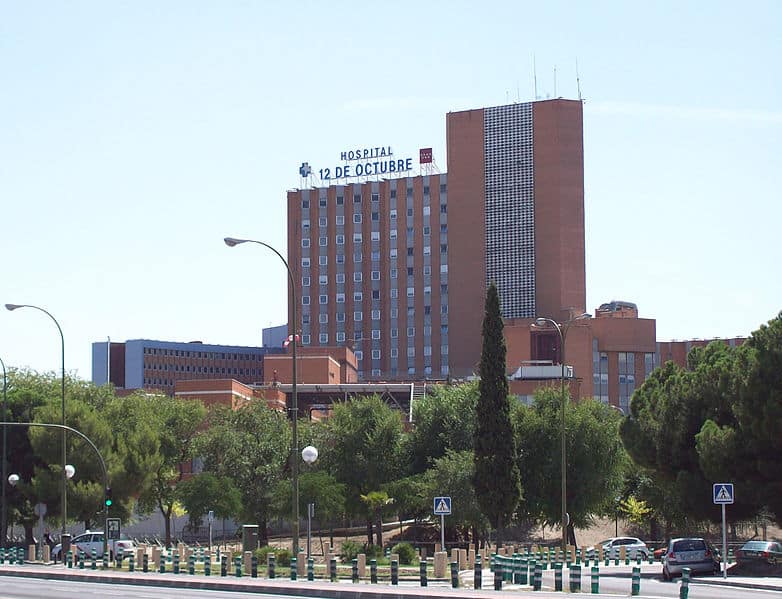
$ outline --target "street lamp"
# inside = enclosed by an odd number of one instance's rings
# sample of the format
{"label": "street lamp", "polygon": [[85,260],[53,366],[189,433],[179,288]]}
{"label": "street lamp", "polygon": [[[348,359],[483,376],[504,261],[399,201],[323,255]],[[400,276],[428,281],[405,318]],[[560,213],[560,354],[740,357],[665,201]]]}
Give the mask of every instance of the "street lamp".
{"label": "street lamp", "polygon": [[[307,559],[309,560],[311,553],[311,522],[314,515],[314,510],[315,504],[312,502],[308,502],[307,507]],[[308,445],[301,451],[302,458],[308,465],[312,465],[318,458],[318,450],[314,446]]]}
{"label": "street lamp", "polygon": [[566,470],[567,466],[566,445],[566,410],[565,383],[565,339],[567,330],[566,326],[575,321],[590,318],[590,314],[584,313],[561,324],[550,318],[542,317],[537,318],[533,325],[537,327],[544,327],[548,324],[553,325],[557,331],[560,338],[560,357],[561,367],[560,386],[562,406],[561,411],[561,513],[562,543],[563,551],[567,551],[568,539],[567,529],[569,522],[567,510],[567,479]]}
{"label": "street lamp", "polygon": [[[66,426],[65,407],[65,379],[64,336],[61,328],[58,322],[51,313],[40,307],[33,305],[4,304],[7,310],[12,311],[21,308],[32,308],[44,313],[52,319],[56,326],[60,335],[61,341],[61,410],[61,422],[62,426]],[[65,470],[66,466],[66,430],[62,429],[62,449],[61,453],[63,470],[62,475],[61,507],[62,511],[62,529],[61,533],[64,537],[66,533],[67,509],[67,475]]]}
{"label": "street lamp", "polygon": [[290,289],[290,300],[293,332],[291,336],[292,356],[292,375],[291,406],[288,411],[293,413],[292,424],[292,444],[290,454],[290,464],[292,476],[293,497],[292,552],[294,556],[298,554],[299,544],[299,494],[298,471],[298,432],[297,428],[298,412],[297,381],[297,340],[296,336],[297,318],[297,295],[293,275],[287,260],[272,246],[264,242],[256,240],[227,237],[223,241],[229,248],[244,243],[254,243],[265,247],[275,253],[283,263],[287,271]]}
{"label": "street lamp", "polygon": [[[2,548],[6,548],[7,532],[7,506],[6,487],[3,482],[2,495],[2,512],[0,525],[2,529]],[[3,424],[2,439],[2,480],[5,481],[7,474],[7,427]],[[3,372],[3,380],[2,417],[4,423],[6,421],[7,399],[7,376],[5,364],[1,358],[0,362]]]}

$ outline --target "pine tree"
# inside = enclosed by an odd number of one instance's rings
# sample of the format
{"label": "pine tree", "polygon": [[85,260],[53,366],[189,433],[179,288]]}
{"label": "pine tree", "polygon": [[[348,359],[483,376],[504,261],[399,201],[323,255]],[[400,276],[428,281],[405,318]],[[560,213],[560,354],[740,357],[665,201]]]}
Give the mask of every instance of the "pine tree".
{"label": "pine tree", "polygon": [[506,371],[506,348],[503,332],[503,324],[498,293],[496,286],[492,281],[487,291],[482,332],[483,344],[479,370],[480,378],[474,444],[475,471],[473,481],[478,503],[483,513],[498,532],[498,543],[502,528],[510,521],[521,497],[520,475],[516,459],[516,448],[510,417],[510,409]]}

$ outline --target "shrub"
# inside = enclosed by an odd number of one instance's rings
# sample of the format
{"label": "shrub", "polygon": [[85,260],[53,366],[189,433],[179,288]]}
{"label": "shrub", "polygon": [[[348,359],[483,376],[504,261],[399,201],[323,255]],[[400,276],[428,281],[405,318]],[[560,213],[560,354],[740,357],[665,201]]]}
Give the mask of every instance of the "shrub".
{"label": "shrub", "polygon": [[291,564],[292,551],[288,549],[279,549],[275,552],[277,564],[284,567],[289,567]]}
{"label": "shrub", "polygon": [[359,543],[354,541],[346,540],[342,543],[340,557],[341,561],[344,563],[350,562],[357,557],[358,554],[363,552],[363,546]]}
{"label": "shrub", "polygon": [[276,566],[289,567],[291,560],[291,550],[279,548],[269,545],[254,550],[253,553],[257,558],[259,565],[264,566],[268,563],[268,554],[271,553],[275,554]]}
{"label": "shrub", "polygon": [[411,543],[403,542],[396,545],[392,548],[391,553],[398,554],[399,558],[400,564],[407,565],[411,565],[416,557],[416,552]]}
{"label": "shrub", "polygon": [[368,559],[376,559],[382,557],[383,554],[382,547],[372,544],[365,544],[363,547],[363,551],[366,555]]}

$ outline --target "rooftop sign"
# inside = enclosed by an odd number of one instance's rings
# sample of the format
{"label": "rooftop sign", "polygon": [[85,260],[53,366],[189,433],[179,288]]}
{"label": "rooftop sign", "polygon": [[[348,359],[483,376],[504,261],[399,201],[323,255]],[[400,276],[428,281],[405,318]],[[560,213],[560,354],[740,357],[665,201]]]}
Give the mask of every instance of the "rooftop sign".
{"label": "rooftop sign", "polygon": [[[391,146],[378,146],[376,147],[363,147],[345,150],[340,153],[340,164],[330,167],[322,168],[317,171],[319,178],[323,181],[330,181],[336,179],[347,179],[363,177],[387,177],[395,175],[408,173],[413,170],[413,157],[399,158],[395,157]],[[303,163],[299,170],[301,176],[306,177],[313,173],[309,163]]]}

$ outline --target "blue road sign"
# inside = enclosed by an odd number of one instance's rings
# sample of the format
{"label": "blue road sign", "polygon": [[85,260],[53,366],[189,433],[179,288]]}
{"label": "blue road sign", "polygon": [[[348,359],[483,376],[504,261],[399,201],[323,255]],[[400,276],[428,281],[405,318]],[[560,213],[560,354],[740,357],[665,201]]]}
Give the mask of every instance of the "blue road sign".
{"label": "blue road sign", "polygon": [[443,496],[441,497],[435,497],[434,500],[434,510],[433,508],[434,515],[451,515],[451,497],[447,496]]}
{"label": "blue road sign", "polygon": [[715,483],[713,486],[713,504],[734,504],[734,488],[733,483]]}

